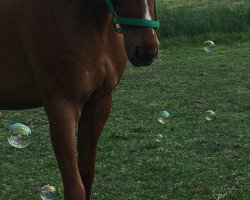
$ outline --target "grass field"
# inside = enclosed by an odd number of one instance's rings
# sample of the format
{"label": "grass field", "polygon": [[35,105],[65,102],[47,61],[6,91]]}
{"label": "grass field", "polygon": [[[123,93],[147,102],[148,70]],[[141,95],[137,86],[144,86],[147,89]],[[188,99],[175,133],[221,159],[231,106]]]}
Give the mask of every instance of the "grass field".
{"label": "grass field", "polygon": [[[250,194],[250,145],[250,103],[250,56],[250,34],[244,20],[246,15],[244,11],[247,1],[219,0],[159,0],[159,16],[162,21],[161,33],[161,46],[159,58],[150,68],[135,68],[129,65],[120,83],[115,90],[113,95],[114,99],[112,111],[99,144],[98,151],[96,175],[92,198],[94,200],[229,200],[250,200]],[[0,111],[0,200],[38,200],[40,189],[43,185],[48,184],[55,186],[58,192],[57,200],[63,200],[62,182],[50,141],[48,125],[43,109],[35,109],[22,111]],[[26,148],[20,150],[12,147],[7,143],[9,125],[17,122],[24,123],[32,129],[32,143]],[[168,110],[172,113],[170,122],[164,125],[159,123],[157,119],[160,110]],[[217,44],[213,53],[206,53],[203,49],[203,43],[210,38]],[[217,113],[218,118],[209,122],[205,118],[206,110],[212,110]],[[155,141],[158,134],[162,134],[163,138],[160,143]]]}
{"label": "grass field", "polygon": [[[160,57],[152,67],[146,68],[135,68],[128,66],[125,74],[119,85],[114,92],[114,106],[109,120],[102,136],[98,150],[96,178],[93,193],[93,200],[156,200],[160,199],[177,200],[211,200],[215,199],[234,200],[246,200],[250,199],[249,183],[250,179],[249,172],[249,104],[250,92],[249,88],[250,60],[249,56],[250,46],[250,40],[246,33],[237,35],[214,35],[213,38],[217,45],[213,53],[206,53],[203,49],[204,38],[200,37],[170,39],[162,40]],[[1,111],[0,122],[0,143],[1,147],[0,164],[0,200],[30,200],[39,199],[40,186],[50,183],[58,189],[58,200],[62,199],[62,184],[50,143],[47,120],[42,109],[24,111]],[[6,141],[8,128],[13,122],[21,122],[31,127],[32,131],[32,143],[27,148],[20,150],[10,147]],[[157,121],[159,111],[166,109],[170,111],[172,118],[169,124],[163,125]],[[206,121],[204,117],[207,110],[212,110],[217,113],[218,119],[211,121]],[[160,143],[154,141],[159,133],[164,137]],[[224,40],[230,38],[231,43]]]}
{"label": "grass field", "polygon": [[228,33],[245,31],[250,28],[247,25],[247,0],[158,0],[158,15],[162,25],[159,31],[162,36],[172,37],[181,36],[191,36],[199,34],[204,34],[218,32]]}
{"label": "grass field", "polygon": [[248,0],[156,0],[159,5],[162,5],[162,7],[166,7],[166,6],[171,8],[172,7],[192,6],[201,6],[210,7],[215,5],[219,5],[232,4],[230,5],[237,4],[247,4]]}

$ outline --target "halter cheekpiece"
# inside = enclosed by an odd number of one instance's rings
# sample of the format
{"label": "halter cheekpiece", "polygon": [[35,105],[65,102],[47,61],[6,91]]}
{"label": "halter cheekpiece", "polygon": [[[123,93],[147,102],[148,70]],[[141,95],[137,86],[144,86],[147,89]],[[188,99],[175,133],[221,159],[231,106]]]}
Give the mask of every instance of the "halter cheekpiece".
{"label": "halter cheekpiece", "polygon": [[113,0],[105,0],[109,9],[109,10],[113,16],[114,17],[113,22],[114,27],[117,33],[122,33],[122,28],[121,30],[120,24],[126,25],[137,26],[144,27],[148,27],[156,29],[158,29],[160,25],[160,23],[157,19],[156,12],[156,3],[154,3],[155,16],[155,20],[141,19],[131,18],[127,18],[118,16],[114,9],[114,7],[112,1]]}

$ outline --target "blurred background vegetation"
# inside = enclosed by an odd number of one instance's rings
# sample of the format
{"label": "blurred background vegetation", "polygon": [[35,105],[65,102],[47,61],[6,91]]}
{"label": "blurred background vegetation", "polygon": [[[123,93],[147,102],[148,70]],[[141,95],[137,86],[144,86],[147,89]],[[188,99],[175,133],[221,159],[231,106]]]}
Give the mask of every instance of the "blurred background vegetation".
{"label": "blurred background vegetation", "polygon": [[248,5],[248,0],[158,0],[158,16],[161,22],[161,28],[159,31],[160,35],[164,37],[183,36],[192,36],[201,34],[218,33],[227,33],[247,31],[249,29],[247,17]]}

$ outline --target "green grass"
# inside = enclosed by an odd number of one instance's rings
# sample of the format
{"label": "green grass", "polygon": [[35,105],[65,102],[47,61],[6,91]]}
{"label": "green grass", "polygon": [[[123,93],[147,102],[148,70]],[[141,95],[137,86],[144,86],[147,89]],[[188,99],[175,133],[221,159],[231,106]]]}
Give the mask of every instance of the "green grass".
{"label": "green grass", "polygon": [[168,1],[162,0],[155,0],[161,5],[166,6],[171,8],[172,7],[192,6],[204,6],[208,7],[216,5],[220,5],[231,4],[231,5],[236,4],[247,4],[248,0],[166,0]]}
{"label": "green grass", "polygon": [[247,24],[247,0],[242,0],[238,1],[232,0],[188,0],[190,1],[180,0],[174,1],[158,0],[158,15],[161,22],[161,28],[158,32],[163,36],[190,36],[202,34],[207,33],[212,33],[216,32],[225,33],[238,32],[245,31],[250,28]]}
{"label": "green grass", "polygon": [[[249,113],[250,87],[249,83],[250,65],[249,53],[250,49],[249,33],[228,35],[214,34],[210,35],[217,45],[214,53],[206,53],[203,49],[203,43],[207,36],[189,38],[185,37],[173,39],[162,39],[159,59],[149,68],[136,68],[128,66],[122,80],[114,92],[114,103],[113,109],[102,136],[98,149],[96,176],[93,193],[93,200],[159,200],[163,199],[172,200],[209,200],[220,199],[224,194],[223,200],[250,200],[249,149]],[[53,153],[49,137],[47,120],[42,109],[23,111],[1,111],[0,122],[0,143],[1,147],[0,162],[0,200],[30,200],[39,199],[39,193],[40,187],[48,183],[54,185],[58,191],[58,200],[63,199],[61,179]],[[7,142],[8,127],[14,122],[21,122],[31,127],[32,131],[32,143],[27,148],[20,150],[11,147]],[[172,118],[169,124],[163,125],[157,121],[159,111],[166,109],[170,111]],[[204,117],[206,110],[212,110],[217,113],[218,119],[211,121],[206,121]],[[162,134],[164,139],[159,143],[155,142],[156,134]]]}
{"label": "green grass", "polygon": [[[250,200],[249,152],[250,90],[249,80],[250,68],[250,35],[246,22],[246,0],[237,1],[229,0],[176,0],[172,1],[158,0],[161,25],[159,32],[161,36],[161,49],[159,58],[150,68],[135,68],[128,66],[122,80],[114,92],[114,104],[113,109],[102,136],[98,149],[96,176],[92,198],[96,200],[159,200],[163,199],[172,200]],[[58,192],[58,200],[63,199],[62,190],[62,183],[50,141],[47,119],[42,108],[23,111],[0,111],[0,200],[30,200],[39,199],[40,188],[46,184],[54,185]],[[17,122],[24,123],[32,129],[32,143],[26,148],[21,150],[13,148],[7,143],[9,125]],[[170,111],[172,117],[170,123],[163,125],[157,121],[159,112],[166,109]],[[203,49],[203,43],[209,39],[213,40],[217,44],[214,53],[206,53]],[[217,113],[218,119],[211,121],[206,121],[204,117],[207,110],[212,110]],[[157,134],[162,134],[164,139],[159,143],[155,142]]]}

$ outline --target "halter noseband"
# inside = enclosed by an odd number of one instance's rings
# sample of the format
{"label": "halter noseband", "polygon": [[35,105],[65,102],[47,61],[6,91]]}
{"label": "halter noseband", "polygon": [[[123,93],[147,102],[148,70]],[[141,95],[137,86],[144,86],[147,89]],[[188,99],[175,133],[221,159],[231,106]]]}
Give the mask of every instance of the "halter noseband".
{"label": "halter noseband", "polygon": [[122,33],[122,30],[119,24],[135,26],[146,27],[155,28],[153,29],[158,29],[160,25],[160,23],[157,19],[156,12],[156,3],[154,3],[155,15],[156,20],[139,19],[133,18],[127,18],[118,16],[114,9],[114,7],[112,3],[112,0],[105,0],[109,9],[109,10],[113,16],[114,17],[114,21],[113,22],[116,32],[121,33]]}

